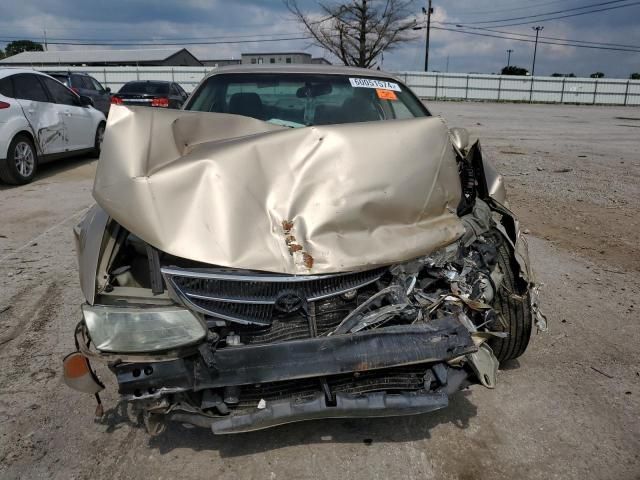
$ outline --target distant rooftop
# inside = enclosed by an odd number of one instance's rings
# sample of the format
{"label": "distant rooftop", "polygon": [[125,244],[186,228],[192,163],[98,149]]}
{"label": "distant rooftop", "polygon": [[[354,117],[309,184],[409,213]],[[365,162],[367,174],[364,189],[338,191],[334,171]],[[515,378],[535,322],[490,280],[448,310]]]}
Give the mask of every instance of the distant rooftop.
{"label": "distant rooftop", "polygon": [[21,65],[42,64],[95,64],[130,63],[162,62],[177,54],[184,52],[198,61],[187,49],[181,48],[162,48],[160,49],[139,49],[109,50],[88,50],[82,51],[78,50],[58,51],[33,51],[23,52],[0,60],[0,64],[17,64]]}

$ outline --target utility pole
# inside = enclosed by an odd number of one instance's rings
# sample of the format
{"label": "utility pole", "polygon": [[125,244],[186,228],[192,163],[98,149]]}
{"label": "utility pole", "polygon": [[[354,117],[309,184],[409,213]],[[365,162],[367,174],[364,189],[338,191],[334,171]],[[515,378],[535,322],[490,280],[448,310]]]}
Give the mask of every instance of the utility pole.
{"label": "utility pole", "polygon": [[47,36],[46,29],[43,30],[44,36],[44,50],[46,51],[48,50],[47,41]]}
{"label": "utility pole", "polygon": [[508,56],[507,63],[507,67],[511,66],[510,65],[510,61],[511,53],[515,50],[511,49],[507,49]]}
{"label": "utility pole", "polygon": [[536,31],[536,36],[534,50],[533,61],[531,75],[533,77],[535,73],[535,67],[537,48],[539,32],[545,27],[541,26],[532,27],[532,29]]}
{"label": "utility pole", "polygon": [[426,73],[428,71],[429,57],[430,35],[430,31],[431,15],[433,12],[432,4],[432,0],[428,0],[428,7],[426,13],[424,9],[422,10],[427,14],[427,27],[426,38],[425,61],[425,65],[424,69]]}

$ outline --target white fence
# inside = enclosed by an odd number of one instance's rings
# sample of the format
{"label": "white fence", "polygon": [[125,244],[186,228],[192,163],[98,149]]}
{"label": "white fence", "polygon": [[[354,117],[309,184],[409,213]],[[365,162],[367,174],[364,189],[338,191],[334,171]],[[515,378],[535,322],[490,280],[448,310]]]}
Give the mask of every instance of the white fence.
{"label": "white fence", "polygon": [[469,100],[492,101],[593,104],[626,105],[640,105],[640,80],[580,78],[563,78],[555,77],[464,74],[409,72],[402,72],[397,75],[421,98],[449,100]]}
{"label": "white fence", "polygon": [[[602,104],[617,105],[640,105],[640,80],[612,79],[537,77],[494,75],[411,72],[401,72],[397,74],[419,97],[427,99],[557,103]],[[213,67],[41,67],[40,70],[55,71],[83,71],[92,75],[115,92],[125,83],[132,80],[171,80],[180,83],[186,91],[190,92]]]}

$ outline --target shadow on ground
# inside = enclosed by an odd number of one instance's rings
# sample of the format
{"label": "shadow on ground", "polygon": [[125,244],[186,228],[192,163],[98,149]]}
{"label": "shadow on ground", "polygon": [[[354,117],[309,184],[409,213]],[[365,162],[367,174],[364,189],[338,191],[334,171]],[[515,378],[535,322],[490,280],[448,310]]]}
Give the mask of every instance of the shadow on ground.
{"label": "shadow on ground", "polygon": [[21,188],[28,188],[30,185],[35,186],[41,184],[49,178],[63,173],[96,160],[96,157],[91,154],[85,154],[51,161],[43,164],[38,165],[38,170],[35,178],[32,183],[24,185],[9,185],[0,181],[0,191]]}

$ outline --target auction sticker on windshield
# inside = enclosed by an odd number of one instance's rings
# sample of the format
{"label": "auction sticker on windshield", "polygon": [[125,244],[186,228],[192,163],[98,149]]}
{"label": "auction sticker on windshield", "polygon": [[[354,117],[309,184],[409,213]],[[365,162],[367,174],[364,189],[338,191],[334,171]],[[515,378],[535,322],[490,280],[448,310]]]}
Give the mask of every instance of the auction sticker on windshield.
{"label": "auction sticker on windshield", "polygon": [[376,89],[377,97],[383,100],[389,100],[396,101],[397,97],[394,91],[390,90],[382,89]]}
{"label": "auction sticker on windshield", "polygon": [[400,86],[396,83],[382,80],[367,78],[349,78],[352,87],[361,88],[367,88],[380,89],[391,90],[395,91],[400,92],[401,90]]}

